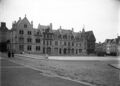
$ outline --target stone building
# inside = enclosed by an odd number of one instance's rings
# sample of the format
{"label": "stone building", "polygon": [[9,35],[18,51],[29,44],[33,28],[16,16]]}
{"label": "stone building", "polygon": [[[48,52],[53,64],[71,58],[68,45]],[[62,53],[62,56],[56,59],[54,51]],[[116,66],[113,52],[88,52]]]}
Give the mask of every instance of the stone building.
{"label": "stone building", "polygon": [[95,41],[96,41],[95,37],[93,33],[93,31],[85,31],[84,27],[83,30],[79,32],[74,32],[72,27],[72,30],[66,30],[60,27],[59,29],[55,30],[52,29],[52,23],[49,24],[51,25],[38,25],[38,28],[33,28],[33,21],[29,22],[26,16],[23,19],[19,18],[19,20],[17,22],[15,21],[12,26],[11,32],[12,40],[11,39],[12,49],[17,53],[23,53],[21,52],[30,53],[42,54],[57,55],[84,55],[94,53],[95,47]]}
{"label": "stone building", "polygon": [[105,44],[106,54],[115,55],[115,56],[119,54],[119,48],[120,42],[119,44],[120,40],[120,37],[118,36],[117,38],[113,39],[107,39],[105,40]]}

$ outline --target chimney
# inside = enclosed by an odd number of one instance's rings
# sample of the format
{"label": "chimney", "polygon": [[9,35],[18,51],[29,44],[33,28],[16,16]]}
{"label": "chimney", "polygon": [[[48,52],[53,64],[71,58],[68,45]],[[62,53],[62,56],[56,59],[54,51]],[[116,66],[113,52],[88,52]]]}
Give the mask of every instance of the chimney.
{"label": "chimney", "polygon": [[85,25],[83,25],[82,33],[83,32],[84,34],[85,30]]}
{"label": "chimney", "polygon": [[33,21],[31,21],[31,25],[33,28]]}
{"label": "chimney", "polygon": [[63,29],[61,27],[60,25],[60,29]]}
{"label": "chimney", "polygon": [[52,23],[50,23],[50,28],[52,31]]}
{"label": "chimney", "polygon": [[72,28],[73,33],[74,32],[74,28]]}
{"label": "chimney", "polygon": [[21,20],[21,17],[19,17],[19,20]]}
{"label": "chimney", "polygon": [[38,28],[40,28],[40,22],[38,25]]}

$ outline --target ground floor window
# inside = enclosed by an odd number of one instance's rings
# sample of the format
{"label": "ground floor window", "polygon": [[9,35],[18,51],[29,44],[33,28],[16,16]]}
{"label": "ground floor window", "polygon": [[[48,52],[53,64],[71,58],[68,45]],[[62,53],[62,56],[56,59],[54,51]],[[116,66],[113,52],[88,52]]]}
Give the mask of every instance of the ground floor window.
{"label": "ground floor window", "polygon": [[43,48],[43,52],[45,55],[45,48]]}
{"label": "ground floor window", "polygon": [[61,47],[59,50],[59,54],[61,54]]}
{"label": "ground floor window", "polygon": [[19,45],[19,50],[24,51],[24,45]]}
{"label": "ground floor window", "polygon": [[83,52],[82,51],[82,49],[79,49],[79,53]]}
{"label": "ground floor window", "polygon": [[36,46],[36,51],[40,51],[40,46]]}
{"label": "ground floor window", "polygon": [[31,45],[28,45],[27,48],[28,51],[31,51],[32,49]]}

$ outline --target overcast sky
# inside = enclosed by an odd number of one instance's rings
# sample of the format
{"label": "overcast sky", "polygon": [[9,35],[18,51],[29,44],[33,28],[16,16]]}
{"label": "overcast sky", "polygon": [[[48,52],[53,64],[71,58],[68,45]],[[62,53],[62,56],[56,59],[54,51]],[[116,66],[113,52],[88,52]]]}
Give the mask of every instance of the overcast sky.
{"label": "overcast sky", "polygon": [[120,0],[0,0],[0,22],[4,22],[3,21],[7,23],[7,26],[10,30],[12,26],[12,22],[19,19],[19,17],[24,18],[25,14],[26,14],[29,21],[32,21],[33,19],[34,26],[36,29],[39,23],[42,25],[47,25],[50,23],[54,24],[53,25],[53,29],[58,29],[60,25],[64,29],[70,29],[73,27],[75,32],[77,31],[81,31],[84,24],[85,26],[85,30],[87,31],[92,30],[94,33],[98,43],[100,41],[102,42],[106,40],[104,39],[110,38],[108,39],[117,37],[118,32],[120,36],[120,29],[119,31],[120,25],[120,16],[119,18],[120,12],[119,6],[120,4]]}

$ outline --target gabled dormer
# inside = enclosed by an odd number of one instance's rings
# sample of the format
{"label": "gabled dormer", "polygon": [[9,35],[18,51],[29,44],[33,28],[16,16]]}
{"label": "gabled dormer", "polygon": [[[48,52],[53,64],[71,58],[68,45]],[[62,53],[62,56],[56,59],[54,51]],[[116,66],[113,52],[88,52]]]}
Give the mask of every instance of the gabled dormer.
{"label": "gabled dormer", "polygon": [[85,38],[89,41],[96,41],[96,39],[94,35],[93,31],[89,31],[85,32]]}
{"label": "gabled dormer", "polygon": [[17,29],[32,29],[33,27],[33,22],[30,23],[26,16],[25,14],[25,16],[22,20],[20,16],[18,21],[14,23],[14,27],[15,25]]}

